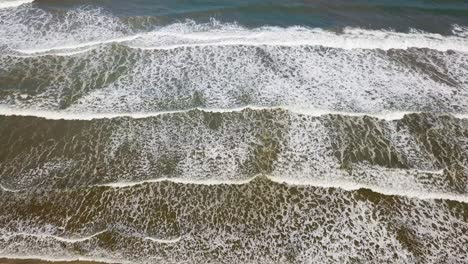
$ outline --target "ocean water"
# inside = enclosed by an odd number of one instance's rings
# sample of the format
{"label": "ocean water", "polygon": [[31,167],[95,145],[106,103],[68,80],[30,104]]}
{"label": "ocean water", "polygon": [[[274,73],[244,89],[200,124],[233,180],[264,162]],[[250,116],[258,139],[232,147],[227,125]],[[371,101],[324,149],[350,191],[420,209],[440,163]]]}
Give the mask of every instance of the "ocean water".
{"label": "ocean water", "polygon": [[468,263],[468,2],[463,0],[330,0],[326,1],[230,0],[209,1],[91,0],[0,0],[0,259],[84,260],[122,263]]}

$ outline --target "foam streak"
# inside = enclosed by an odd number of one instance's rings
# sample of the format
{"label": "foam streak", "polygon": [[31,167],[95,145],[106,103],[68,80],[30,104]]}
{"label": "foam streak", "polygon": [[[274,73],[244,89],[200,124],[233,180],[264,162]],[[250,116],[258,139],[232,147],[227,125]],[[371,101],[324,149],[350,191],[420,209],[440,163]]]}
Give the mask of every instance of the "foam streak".
{"label": "foam streak", "polygon": [[104,230],[85,237],[77,238],[67,238],[54,235],[44,234],[37,234],[21,233],[17,233],[5,236],[6,237],[8,238],[18,236],[22,236],[33,237],[43,239],[51,238],[58,241],[69,243],[74,243],[83,242],[91,239],[107,231],[108,230]]}
{"label": "foam streak", "polygon": [[[302,114],[310,116],[336,115],[353,116],[359,117],[362,116],[369,116],[388,121],[401,119],[408,114],[417,114],[421,112],[392,112],[370,113],[344,112],[300,107],[288,106],[282,106],[266,107],[249,105],[243,107],[219,109],[221,108],[192,108],[184,110],[164,111],[155,112],[113,113],[79,113],[67,111],[34,110],[13,108],[6,106],[0,106],[0,115],[7,116],[30,116],[43,118],[51,120],[88,120],[112,118],[124,117],[128,117],[136,119],[141,119],[168,114],[187,113],[187,112],[196,110],[215,113],[238,112],[249,109],[256,110],[277,110],[277,109],[289,111],[293,113]],[[462,120],[468,118],[468,114],[462,113],[446,113]]]}
{"label": "foam streak", "polygon": [[[93,47],[104,44],[119,43],[130,48],[152,50],[168,50],[192,47],[219,46],[283,46],[287,47],[306,46],[317,46],[349,50],[356,49],[372,50],[376,49],[385,50],[396,49],[425,48],[444,52],[450,50],[468,52],[468,39],[458,33],[448,36],[433,33],[417,32],[410,32],[406,33],[382,30],[367,30],[359,28],[345,28],[341,34],[319,28],[311,28],[298,26],[288,27],[262,27],[250,29],[234,24],[223,24],[216,21],[205,24],[198,24],[190,20],[183,23],[176,23],[147,32],[132,32],[123,34],[110,29],[107,36],[98,36],[85,40],[78,41],[74,43],[67,43],[68,37],[52,45],[41,39],[34,39],[35,43],[18,47],[12,46],[12,50],[18,53],[43,55],[47,53],[65,51],[59,55],[76,54],[73,50]],[[127,27],[123,24],[117,24],[121,27]],[[115,37],[116,33],[120,37]]]}
{"label": "foam streak", "polygon": [[164,244],[170,244],[179,242],[181,239],[181,237],[179,237],[171,239],[159,239],[151,237],[144,237],[144,239],[159,243]]}
{"label": "foam streak", "polygon": [[[339,188],[348,191],[355,191],[361,189],[368,189],[381,194],[391,196],[397,196],[420,199],[423,200],[449,200],[468,203],[468,196],[466,195],[448,193],[434,192],[427,192],[416,190],[393,189],[370,185],[346,181],[337,181],[313,180],[300,180],[269,176],[257,175],[249,179],[233,181],[225,180],[201,180],[177,179],[163,178],[132,182],[117,182],[99,185],[97,186],[105,186],[115,188],[125,188],[147,183],[168,182],[187,184],[204,185],[219,185],[223,184],[232,185],[238,185],[247,184],[259,177],[265,177],[274,182],[278,183],[282,183],[290,185],[307,186],[311,186],[323,188]],[[438,170],[431,173],[440,173]]]}
{"label": "foam streak", "polygon": [[[79,43],[73,45],[69,45],[58,47],[54,47],[39,49],[32,49],[28,50],[24,49],[15,49],[13,50],[20,53],[29,54],[44,53],[58,51],[66,51],[86,48],[99,45],[113,43],[120,43],[133,40],[138,38],[138,35],[129,36],[105,40],[98,40],[89,42]],[[85,50],[65,52],[59,53],[56,55],[63,56],[72,55],[91,50],[89,49],[85,49]]]}
{"label": "foam streak", "polygon": [[22,190],[17,190],[4,187],[1,183],[0,185],[0,189],[6,192],[19,192]]}

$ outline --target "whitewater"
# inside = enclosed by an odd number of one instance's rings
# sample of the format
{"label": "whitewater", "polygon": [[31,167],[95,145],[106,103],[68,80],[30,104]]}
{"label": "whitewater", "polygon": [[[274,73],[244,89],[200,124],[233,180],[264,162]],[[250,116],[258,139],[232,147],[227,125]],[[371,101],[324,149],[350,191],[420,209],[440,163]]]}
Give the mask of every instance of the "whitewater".
{"label": "whitewater", "polygon": [[468,263],[468,255],[468,47],[468,4],[458,1],[381,0],[327,1],[204,1],[96,0],[90,1],[0,0],[0,259],[9,263],[17,259],[117,263],[266,263]]}

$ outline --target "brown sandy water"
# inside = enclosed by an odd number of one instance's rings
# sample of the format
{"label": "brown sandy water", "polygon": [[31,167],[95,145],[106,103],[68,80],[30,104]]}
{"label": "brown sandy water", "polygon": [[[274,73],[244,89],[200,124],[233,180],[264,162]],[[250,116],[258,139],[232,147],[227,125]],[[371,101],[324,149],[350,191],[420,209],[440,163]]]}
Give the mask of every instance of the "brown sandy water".
{"label": "brown sandy water", "polygon": [[[138,262],[191,263],[195,261],[212,263],[236,261],[262,263],[320,261],[326,259],[340,262],[350,258],[365,261],[442,261],[463,262],[467,252],[466,248],[468,225],[468,210],[465,198],[466,172],[467,121],[446,115],[412,114],[399,120],[387,121],[378,118],[331,115],[316,117],[292,113],[284,110],[247,110],[238,112],[210,113],[197,110],[140,119],[124,118],[85,120],[48,120],[43,118],[10,116],[1,118],[1,170],[3,177],[0,204],[3,239],[0,244],[8,253],[11,249],[21,254],[116,259]],[[398,179],[389,184],[388,177]]]}
{"label": "brown sandy water", "polygon": [[374,6],[365,1],[292,2],[287,5],[278,1],[222,1],[217,4],[155,1],[39,1],[2,8],[5,2],[0,0],[0,187],[0,258],[0,263],[43,263],[55,259],[72,261],[55,263],[82,263],[78,259],[116,263],[468,263],[468,50],[466,5],[449,1],[376,1]]}

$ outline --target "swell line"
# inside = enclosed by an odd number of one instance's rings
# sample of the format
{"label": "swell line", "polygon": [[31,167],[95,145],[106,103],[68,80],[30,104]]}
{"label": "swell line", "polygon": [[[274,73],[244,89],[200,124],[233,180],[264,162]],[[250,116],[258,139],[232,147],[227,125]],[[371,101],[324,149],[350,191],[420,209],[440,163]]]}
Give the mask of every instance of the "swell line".
{"label": "swell line", "polygon": [[[78,49],[101,45],[101,44],[118,43],[134,40],[140,37],[139,35],[133,35],[129,36],[98,41],[92,41],[83,43],[79,43],[71,45],[67,45],[59,47],[54,47],[38,49],[13,49],[13,51],[25,54],[30,54],[28,55],[39,53],[43,53],[55,51],[68,50]],[[70,52],[68,53],[64,52],[64,53],[52,54],[55,55],[64,56],[77,54],[82,52],[89,51],[87,48],[86,50]]]}
{"label": "swell line", "polygon": [[[34,234],[21,232],[12,234],[6,235],[0,238],[8,239],[12,237],[23,236],[29,237],[33,237],[43,239],[51,238],[58,241],[69,243],[75,243],[87,241],[108,231],[109,230],[103,230],[101,231],[91,235],[79,238],[68,238],[54,235],[44,234]],[[146,236],[147,237],[142,237],[142,239],[163,244],[170,244],[179,242],[182,238],[182,236],[177,237],[168,239],[158,238],[157,238]]]}
{"label": "swell line", "polygon": [[[466,203],[468,204],[468,195],[457,194],[453,193],[431,192],[427,192],[416,190],[410,190],[386,188],[377,186],[347,181],[340,181],[312,180],[309,179],[305,180],[290,179],[260,174],[244,180],[195,180],[171,178],[162,178],[139,181],[127,182],[118,182],[96,185],[114,188],[126,188],[142,184],[151,183],[168,182],[185,184],[204,185],[241,185],[248,184],[260,177],[264,177],[273,182],[283,184],[299,186],[310,186],[324,188],[338,188],[347,191],[356,191],[360,189],[369,189],[377,193],[388,196],[396,196],[419,199],[422,200],[448,200]],[[425,173],[440,174],[440,170],[435,171],[424,171]]]}
{"label": "swell line", "polygon": [[[267,178],[275,182],[280,183],[284,183],[290,185],[307,186],[311,186],[325,188],[338,188],[342,189],[346,191],[356,191],[360,189],[368,189],[372,191],[383,195],[390,196],[396,196],[419,199],[422,200],[448,200],[466,203],[468,204],[468,195],[464,195],[452,193],[432,192],[425,192],[417,190],[394,189],[381,187],[377,186],[351,182],[347,181],[340,181],[332,182],[321,180],[306,180],[308,181],[299,180],[283,179],[276,177],[267,176]],[[431,173],[439,174],[439,171],[435,171]]]}
{"label": "swell line", "polygon": [[191,47],[222,46],[235,46],[239,45],[252,46],[286,46],[290,47],[301,46],[319,46],[349,50],[356,49],[375,49],[386,50],[395,49],[426,48],[444,52],[450,50],[468,52],[468,40],[460,34],[448,36],[433,33],[415,32],[405,33],[381,30],[367,30],[359,28],[345,28],[341,34],[319,28],[310,28],[298,26],[282,28],[278,27],[261,27],[253,29],[248,29],[237,25],[221,24],[217,30],[211,24],[197,24],[193,22],[171,24],[153,31],[136,33],[131,35],[99,40],[95,39],[73,44],[60,44],[64,46],[56,46],[36,48],[12,48],[15,52],[29,55],[36,54],[40,56],[47,52],[66,51],[59,54],[63,56],[77,54],[71,50],[87,48],[104,44],[119,43],[133,49],[152,50],[167,50]]}
{"label": "swell line", "polygon": [[43,239],[51,238],[58,241],[70,243],[74,243],[83,242],[91,239],[97,236],[106,232],[108,230],[104,230],[85,237],[77,238],[67,238],[59,236],[46,234],[34,234],[19,232],[21,233],[16,233],[9,235],[5,235],[4,238],[8,238],[12,237],[21,236],[33,237]]}
{"label": "swell line", "polygon": [[215,179],[201,180],[196,180],[176,178],[168,178],[164,177],[155,179],[151,179],[138,181],[128,181],[116,182],[94,185],[97,186],[116,188],[125,188],[148,183],[153,183],[168,182],[184,184],[207,185],[240,185],[247,184],[253,181],[253,180],[259,176],[255,176],[244,180],[219,180]]}
{"label": "swell line", "polygon": [[443,52],[450,50],[454,50],[462,52],[468,52],[468,47],[466,43],[454,44],[456,43],[430,43],[430,39],[425,39],[418,43],[417,41],[401,40],[387,41],[383,39],[374,40],[366,39],[341,38],[336,37],[320,41],[318,40],[308,39],[291,41],[277,40],[257,40],[253,39],[252,41],[239,39],[240,40],[224,40],[203,42],[199,43],[169,44],[149,46],[140,46],[129,43],[127,47],[135,49],[148,50],[172,50],[181,48],[221,46],[268,46],[287,47],[310,46],[318,46],[332,48],[349,50],[358,49],[365,49],[369,50],[374,49],[388,50],[393,49],[400,49],[405,50],[411,48],[426,48]]}
{"label": "swell line", "polygon": [[[257,111],[266,110],[283,110],[298,114],[301,114],[311,116],[338,115],[360,117],[367,116],[389,121],[402,119],[405,115],[412,114],[418,114],[423,113],[418,111],[401,111],[369,113],[349,112],[336,111],[323,109],[308,108],[299,106],[275,106],[267,107],[251,105],[235,108],[202,108],[198,107],[181,110],[150,112],[145,112],[99,113],[82,113],[66,111],[37,110],[25,109],[21,109],[4,106],[0,106],[0,116],[29,116],[43,118],[51,120],[84,120],[109,119],[123,117],[129,117],[135,119],[141,119],[163,115],[171,114],[186,113],[193,111],[200,111],[214,113],[221,113],[240,112],[246,110],[253,110]],[[464,119],[468,118],[468,114],[462,113],[436,113],[451,115],[459,119]]]}

